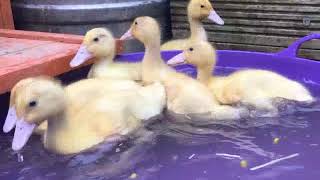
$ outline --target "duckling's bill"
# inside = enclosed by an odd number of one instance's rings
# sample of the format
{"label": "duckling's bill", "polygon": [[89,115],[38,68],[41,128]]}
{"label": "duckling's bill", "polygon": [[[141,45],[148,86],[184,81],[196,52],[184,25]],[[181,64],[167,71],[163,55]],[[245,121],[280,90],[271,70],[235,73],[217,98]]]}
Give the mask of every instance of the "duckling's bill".
{"label": "duckling's bill", "polygon": [[18,151],[22,149],[29,139],[32,134],[33,131],[36,126],[36,124],[26,122],[23,118],[21,119],[16,121],[16,126],[14,136],[12,143],[12,148],[14,151]]}
{"label": "duckling's bill", "polygon": [[82,44],[77,52],[77,53],[74,58],[70,61],[70,67],[76,67],[82,64],[88,60],[93,57],[92,53],[91,53],[88,51],[86,46]]}
{"label": "duckling's bill", "polygon": [[121,36],[120,40],[124,41],[125,40],[129,40],[134,39],[131,28],[126,32],[126,33]]}
{"label": "duckling's bill", "polygon": [[14,106],[13,106],[9,108],[8,113],[6,118],[5,123],[3,127],[3,131],[6,133],[10,132],[16,126],[14,136],[12,143],[12,148],[14,151],[18,151],[22,149],[27,142],[30,137],[31,136],[33,131],[36,126],[37,125],[33,123],[29,123],[24,120],[24,118],[19,119],[17,115],[16,110]]}
{"label": "duckling's bill", "polygon": [[184,64],[186,60],[186,58],[183,52],[175,56],[169,60],[168,59],[167,64],[172,66],[180,64]]}
{"label": "duckling's bill", "polygon": [[215,10],[212,10],[209,15],[208,18],[209,19],[214,22],[218,24],[219,25],[224,25],[224,20],[217,14]]}
{"label": "duckling's bill", "polygon": [[3,132],[6,133],[10,132],[15,126],[16,125],[16,121],[17,117],[15,107],[13,106],[9,108],[8,112],[3,128]]}

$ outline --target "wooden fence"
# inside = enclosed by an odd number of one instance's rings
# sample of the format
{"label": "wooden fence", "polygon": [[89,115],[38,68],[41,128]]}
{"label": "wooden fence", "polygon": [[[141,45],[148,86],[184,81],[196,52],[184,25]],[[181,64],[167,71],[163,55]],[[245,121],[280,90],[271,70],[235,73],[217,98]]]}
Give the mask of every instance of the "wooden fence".
{"label": "wooden fence", "polygon": [[[216,12],[226,21],[224,26],[216,25],[208,21],[203,22],[208,34],[210,41],[215,43],[218,49],[243,50],[266,52],[275,52],[287,46],[295,40],[312,32],[316,32],[320,33],[320,0],[213,0],[212,3]],[[186,7],[189,0],[171,0],[172,29],[174,38],[181,38],[189,35],[189,26],[186,14]],[[315,40],[307,42],[303,45],[299,53],[299,56],[320,60],[320,40]]]}

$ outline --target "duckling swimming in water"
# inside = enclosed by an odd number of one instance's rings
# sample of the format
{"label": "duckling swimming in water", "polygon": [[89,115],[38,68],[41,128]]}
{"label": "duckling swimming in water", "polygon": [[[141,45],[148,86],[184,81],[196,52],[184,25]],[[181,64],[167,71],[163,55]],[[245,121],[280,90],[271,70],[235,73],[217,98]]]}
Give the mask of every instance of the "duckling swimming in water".
{"label": "duckling swimming in water", "polygon": [[172,40],[165,43],[161,46],[161,50],[183,50],[187,44],[193,41],[207,41],[207,35],[201,21],[207,18],[212,21],[220,25],[224,25],[224,22],[216,12],[213,8],[209,0],[191,0],[188,5],[187,11],[188,13],[188,18],[190,26],[190,29],[191,33],[189,38],[184,39]]}
{"label": "duckling swimming in water", "polygon": [[277,109],[272,102],[275,98],[282,98],[302,102],[312,102],[314,99],[308,90],[304,86],[297,82],[289,79],[281,75],[271,71],[250,69],[237,71],[227,76],[219,77],[211,76],[216,64],[216,50],[209,42],[203,41],[191,43],[182,53],[169,60],[168,64],[173,65],[183,63],[187,63],[195,65],[198,71],[197,79],[208,87],[220,103],[230,105],[240,103],[251,105],[259,109],[266,110],[273,114],[277,114]]}
{"label": "duckling swimming in water", "polygon": [[88,75],[88,78],[95,78],[99,77],[116,79],[120,79],[133,80],[137,81],[141,80],[141,63],[124,63],[114,62],[115,53],[116,49],[116,42],[111,32],[104,28],[94,28],[86,33],[83,42],[74,58],[71,60],[70,65],[71,67],[75,67],[80,65],[84,63],[88,60],[92,58],[96,58],[95,62],[92,67]]}
{"label": "duckling swimming in water", "polygon": [[[15,101],[14,103],[15,95],[14,91],[15,92],[21,87],[30,82],[31,82],[31,79],[24,79],[26,80],[22,81],[18,84],[12,88],[11,92],[9,108],[8,113],[6,118],[5,123],[3,127],[3,132],[7,133],[13,129],[15,125],[14,123],[15,121],[11,119],[17,119],[16,114]],[[45,132],[47,128],[47,122],[45,121],[36,127],[33,133],[37,135],[44,135]]]}
{"label": "duckling swimming in water", "polygon": [[172,111],[178,114],[198,114],[211,112],[213,117],[216,119],[240,119],[242,110],[229,106],[221,106],[206,86],[194,79],[184,74],[176,72],[176,71],[165,64],[160,54],[160,33],[159,26],[156,20],[150,17],[144,16],[146,17],[139,17],[135,19],[130,29],[121,38],[121,40],[131,39],[133,37],[144,43],[146,50],[142,63],[142,81],[147,84],[160,81],[165,86],[167,97],[167,108]]}
{"label": "duckling swimming in water", "polygon": [[165,104],[165,91],[162,85],[155,83],[146,87],[142,87],[132,81],[103,79],[88,79],[79,81],[65,87],[55,80],[48,77],[36,77],[25,79],[17,83],[11,94],[11,104],[15,105],[10,117],[7,118],[3,129],[7,133],[16,126],[12,145],[12,149],[16,151],[21,150],[27,142],[36,126],[47,120],[48,124],[47,130],[43,137],[44,148],[60,154],[71,154],[83,151],[105,141],[120,136],[128,135],[141,126],[141,120],[148,119],[161,113]]}

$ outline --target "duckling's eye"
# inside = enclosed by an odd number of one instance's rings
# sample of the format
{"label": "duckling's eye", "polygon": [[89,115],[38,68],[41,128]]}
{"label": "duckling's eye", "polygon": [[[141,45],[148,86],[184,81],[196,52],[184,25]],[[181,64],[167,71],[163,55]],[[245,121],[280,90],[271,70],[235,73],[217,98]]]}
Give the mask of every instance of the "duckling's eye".
{"label": "duckling's eye", "polygon": [[193,52],[191,51],[195,50],[191,47],[190,49],[189,47],[189,51]]}
{"label": "duckling's eye", "polygon": [[96,36],[93,40],[94,42],[98,42],[99,40],[98,36],[97,38]]}
{"label": "duckling's eye", "polygon": [[30,102],[29,103],[29,107],[34,107],[38,104],[37,103],[36,101],[32,101]]}
{"label": "duckling's eye", "polygon": [[206,6],[202,5],[199,7],[203,8]]}
{"label": "duckling's eye", "polygon": [[133,23],[136,25],[138,25],[138,22],[136,21]]}

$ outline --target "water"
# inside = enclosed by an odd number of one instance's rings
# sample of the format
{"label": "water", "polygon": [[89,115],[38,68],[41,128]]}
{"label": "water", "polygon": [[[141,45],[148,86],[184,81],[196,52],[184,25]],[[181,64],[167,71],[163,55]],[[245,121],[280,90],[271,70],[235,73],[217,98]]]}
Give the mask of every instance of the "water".
{"label": "water", "polygon": [[[91,151],[74,156],[62,156],[51,153],[45,150],[40,142],[40,138],[36,136],[31,138],[23,152],[23,162],[19,162],[17,154],[13,153],[11,149],[12,135],[3,135],[0,140],[0,179],[9,180],[26,180],[30,179],[53,180],[59,179],[74,180],[132,179],[147,180],[173,180],[177,179],[192,180],[210,180],[214,179],[233,180],[280,180],[284,179],[299,180],[303,179],[316,180],[320,175],[319,167],[320,157],[320,120],[320,101],[308,106],[292,103],[284,109],[281,117],[267,118],[244,119],[235,121],[220,121],[211,125],[180,123],[168,118],[162,118],[147,126],[146,130],[142,131],[142,138],[134,138],[114,144],[104,144]],[[299,156],[253,171],[249,170],[251,168],[298,152]],[[317,84],[310,84],[311,91],[316,93],[320,88]],[[229,71],[220,69],[218,73],[223,74]],[[246,161],[247,167],[241,166],[241,161]],[[275,144],[276,137],[279,141]],[[233,156],[222,155],[228,154]]]}

